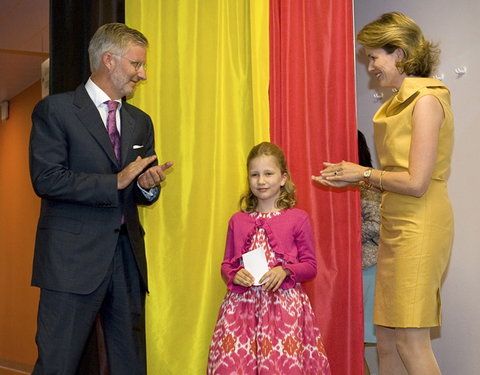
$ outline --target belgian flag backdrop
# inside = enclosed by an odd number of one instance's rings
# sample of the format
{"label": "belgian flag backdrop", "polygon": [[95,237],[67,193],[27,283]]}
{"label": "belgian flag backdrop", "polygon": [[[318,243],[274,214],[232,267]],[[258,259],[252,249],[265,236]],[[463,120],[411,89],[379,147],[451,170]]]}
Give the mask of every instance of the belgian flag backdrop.
{"label": "belgian flag backdrop", "polygon": [[147,360],[150,374],[192,375],[205,373],[209,345],[220,304],[226,290],[220,275],[228,219],[238,208],[238,199],[247,187],[245,162],[248,151],[258,142],[271,140],[285,151],[293,180],[297,186],[299,207],[309,212],[316,238],[318,274],[306,287],[316,314],[334,375],[363,374],[363,323],[360,248],[360,209],[358,193],[352,190],[334,191],[312,184],[311,175],[319,173],[323,161],[357,160],[355,109],[353,15],[352,0],[126,0],[126,24],[142,31],[149,40],[147,83],[138,88],[132,102],[151,115],[155,125],[156,147],[160,162],[175,161],[163,186],[160,200],[154,206],[140,210],[146,231],[150,289],[147,299]]}

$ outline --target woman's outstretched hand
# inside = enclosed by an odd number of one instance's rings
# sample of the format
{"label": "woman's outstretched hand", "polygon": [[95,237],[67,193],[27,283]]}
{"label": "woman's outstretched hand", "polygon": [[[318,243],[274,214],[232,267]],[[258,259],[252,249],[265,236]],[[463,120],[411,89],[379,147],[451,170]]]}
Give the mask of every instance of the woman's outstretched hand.
{"label": "woman's outstretched hand", "polygon": [[344,187],[358,182],[363,179],[363,173],[366,168],[351,162],[343,161],[339,163],[333,163],[325,162],[322,164],[326,167],[321,171],[319,176],[312,176],[312,180],[325,186],[336,187]]}

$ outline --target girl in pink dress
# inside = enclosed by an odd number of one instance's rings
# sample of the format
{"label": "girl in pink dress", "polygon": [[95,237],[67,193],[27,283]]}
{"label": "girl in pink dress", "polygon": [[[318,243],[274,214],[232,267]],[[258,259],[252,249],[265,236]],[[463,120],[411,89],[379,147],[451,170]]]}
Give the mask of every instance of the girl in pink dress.
{"label": "girl in pink dress", "polygon": [[[300,283],[313,278],[316,273],[315,249],[309,218],[306,212],[295,208],[295,189],[287,169],[283,151],[272,143],[263,142],[253,148],[248,155],[247,163],[249,190],[240,200],[242,210],[231,217],[229,224],[224,259],[220,269],[229,289],[221,305],[210,348],[207,373],[214,375],[252,374],[329,375],[330,369],[321,338],[308,297]],[[268,267],[266,272],[256,280],[244,266],[242,255],[255,250],[264,256]]]}

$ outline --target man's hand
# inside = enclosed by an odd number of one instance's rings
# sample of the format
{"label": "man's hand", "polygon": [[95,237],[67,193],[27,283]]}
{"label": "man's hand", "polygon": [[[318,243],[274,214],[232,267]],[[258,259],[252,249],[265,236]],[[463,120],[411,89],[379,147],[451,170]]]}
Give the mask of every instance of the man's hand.
{"label": "man's hand", "polygon": [[117,189],[122,190],[126,188],[146,167],[154,161],[157,157],[156,154],[142,159],[139,155],[136,160],[130,163],[121,171],[117,175]]}
{"label": "man's hand", "polygon": [[152,166],[139,176],[138,181],[139,185],[145,190],[149,190],[158,185],[165,180],[166,176],[165,171],[173,165],[173,162],[167,162],[161,165]]}

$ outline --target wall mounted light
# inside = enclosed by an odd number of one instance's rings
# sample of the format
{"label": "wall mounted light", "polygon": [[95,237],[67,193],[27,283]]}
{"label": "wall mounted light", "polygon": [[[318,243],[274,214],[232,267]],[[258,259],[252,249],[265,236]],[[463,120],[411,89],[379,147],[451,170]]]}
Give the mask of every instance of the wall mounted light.
{"label": "wall mounted light", "polygon": [[0,107],[1,117],[1,121],[4,121],[8,119],[9,115],[9,102],[7,101],[3,101],[2,103],[1,101]]}
{"label": "wall mounted light", "polygon": [[459,67],[454,69],[454,71],[457,75],[457,78],[459,78],[466,74],[467,72],[467,67],[465,66],[461,67]]}

